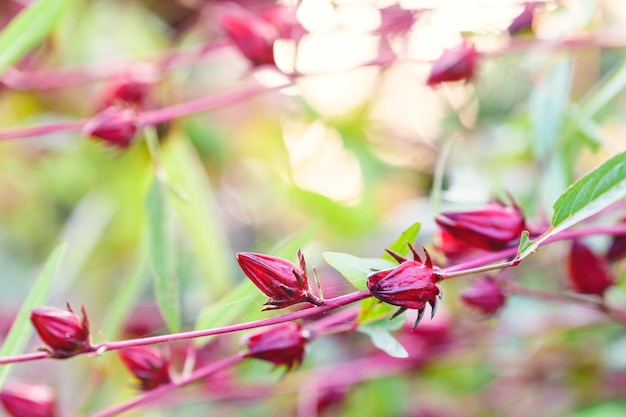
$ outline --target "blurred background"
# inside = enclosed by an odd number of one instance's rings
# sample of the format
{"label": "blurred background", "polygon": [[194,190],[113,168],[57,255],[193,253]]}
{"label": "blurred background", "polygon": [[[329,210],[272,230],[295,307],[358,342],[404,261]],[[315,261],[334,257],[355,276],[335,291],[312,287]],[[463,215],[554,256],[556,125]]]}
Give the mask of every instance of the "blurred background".
{"label": "blurred background", "polygon": [[[164,195],[166,243],[180,288],[181,329],[221,326],[206,308],[231,295],[235,307],[227,322],[241,322],[274,314],[259,312],[263,301],[235,265],[237,251],[271,253],[295,261],[296,250],[301,247],[309,265],[316,265],[327,297],[355,290],[322,260],[327,250],[375,258],[411,223],[422,222],[418,244],[433,248],[437,242],[433,217],[442,210],[477,208],[495,196],[513,195],[535,227],[545,226],[555,199],[573,180],[624,148],[626,67],[624,59],[626,9],[620,0],[572,0],[537,2],[532,10],[532,22],[522,35],[511,36],[509,26],[526,8],[518,1],[474,0],[453,1],[311,0],[283,4],[297,19],[298,29],[272,43],[275,65],[253,65],[221,25],[223,16],[233,10],[259,13],[274,2],[72,0],[49,37],[3,75],[0,93],[0,129],[87,119],[103,109],[121,81],[142,84],[140,109],[148,111],[260,83],[268,91],[229,105],[160,123],[156,128],[166,180]],[[377,351],[361,333],[320,338],[311,345],[302,370],[284,377],[265,363],[248,363],[199,387],[181,390],[154,407],[131,411],[127,415],[172,416],[202,415],[387,416],[623,416],[626,410],[626,339],[623,327],[585,308],[512,297],[499,315],[487,320],[460,303],[457,295],[475,279],[471,277],[442,283],[445,296],[437,316],[412,332],[401,330],[398,338],[418,360],[353,384],[318,390],[312,373],[371,356]],[[86,305],[95,341],[146,336],[169,331],[156,308],[149,257],[149,194],[156,166],[140,134],[128,148],[105,146],[102,140],[72,131],[0,142],[0,335],[4,335],[48,255],[60,241],[68,247],[48,300],[49,305]],[[57,391],[60,415],[86,415],[136,395],[133,383],[114,354],[21,364],[12,369],[11,378],[47,383]],[[539,288],[564,291],[566,245],[553,245],[512,272],[518,280]],[[481,54],[472,78],[428,87],[426,82],[434,61],[466,38]],[[214,360],[237,351],[241,334],[211,340],[198,355]],[[29,1],[0,1],[0,24],[5,24]],[[626,300],[623,284],[608,294],[618,303]],[[184,356],[187,344],[175,344],[169,353]],[[618,220],[624,209],[608,212],[603,219]],[[607,239],[593,239],[593,248],[606,248]]]}

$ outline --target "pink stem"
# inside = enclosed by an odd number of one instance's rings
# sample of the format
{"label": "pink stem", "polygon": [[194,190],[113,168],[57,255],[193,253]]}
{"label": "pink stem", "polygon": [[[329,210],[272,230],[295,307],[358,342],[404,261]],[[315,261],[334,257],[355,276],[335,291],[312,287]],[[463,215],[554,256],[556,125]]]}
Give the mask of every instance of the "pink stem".
{"label": "pink stem", "polygon": [[108,417],[116,415],[140,405],[159,399],[176,389],[207,377],[216,372],[234,365],[244,359],[242,356],[236,355],[220,361],[210,364],[195,371],[186,377],[158,387],[128,401],[98,412],[90,417]]}

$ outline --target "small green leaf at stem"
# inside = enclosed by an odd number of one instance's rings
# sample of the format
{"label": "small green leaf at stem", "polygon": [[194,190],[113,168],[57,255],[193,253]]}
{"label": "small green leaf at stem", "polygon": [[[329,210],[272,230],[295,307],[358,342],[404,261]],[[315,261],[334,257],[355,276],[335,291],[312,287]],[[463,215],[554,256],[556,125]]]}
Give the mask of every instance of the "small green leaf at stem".
{"label": "small green leaf at stem", "polygon": [[385,259],[373,258],[361,258],[348,254],[336,252],[324,252],[323,256],[327,263],[339,272],[353,285],[359,290],[367,289],[367,276],[375,271],[391,268],[398,264]]}
{"label": "small green leaf at stem", "polygon": [[[414,244],[418,236],[421,226],[421,222],[415,222],[402,232],[400,236],[387,249],[406,257],[410,255],[410,250],[407,243]],[[392,256],[385,252],[381,257],[390,261],[396,262]]]}
{"label": "small green leaf at stem", "polygon": [[369,336],[375,346],[391,356],[398,358],[406,358],[409,356],[407,351],[404,348],[390,333],[390,331],[396,330],[404,324],[404,320],[401,318],[397,318],[393,320],[384,319],[379,321],[359,326],[357,330]]}

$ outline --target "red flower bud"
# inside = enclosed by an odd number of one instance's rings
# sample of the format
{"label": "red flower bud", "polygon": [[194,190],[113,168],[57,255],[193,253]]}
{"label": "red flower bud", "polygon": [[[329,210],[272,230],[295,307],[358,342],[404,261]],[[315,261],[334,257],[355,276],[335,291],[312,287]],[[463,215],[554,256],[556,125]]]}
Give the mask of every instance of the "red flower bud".
{"label": "red flower bud", "polygon": [[242,8],[231,10],[223,15],[220,22],[222,27],[230,39],[244,56],[255,66],[264,65],[275,65],[273,49],[273,44],[279,37],[279,32],[276,27],[266,20]]}
{"label": "red flower bud", "polygon": [[464,291],[461,295],[461,300],[467,305],[477,309],[482,313],[486,315],[492,315],[498,311],[505,303],[506,299],[501,287],[493,277],[485,277]]}
{"label": "red flower bud", "polygon": [[170,382],[169,361],[164,358],[160,351],[150,347],[136,347],[125,349],[118,351],[118,355],[126,367],[139,381],[141,390],[149,390]]}
{"label": "red flower bud", "polygon": [[286,365],[288,370],[302,362],[304,356],[306,344],[308,340],[308,332],[302,328],[299,324],[292,322],[278,325],[249,337],[246,342],[247,352],[243,356],[259,359],[273,363],[275,366]]}
{"label": "red flower bud", "polygon": [[397,267],[372,273],[367,277],[367,286],[373,296],[386,303],[401,307],[392,317],[393,318],[407,309],[418,309],[418,316],[414,326],[418,324],[424,313],[426,303],[430,303],[432,310],[431,319],[436,310],[437,296],[442,294],[436,284],[440,280],[440,276],[433,271],[431,258],[425,250],[426,260],[424,263],[411,244],[409,245],[415,259],[408,260],[391,251],[387,250],[400,263]]}
{"label": "red flower bud", "polygon": [[5,409],[11,417],[53,417],[57,415],[55,410],[56,404],[56,397],[54,391],[49,386],[22,382],[11,382],[6,384],[0,393],[0,399]]}
{"label": "red flower bud", "polygon": [[520,209],[516,206],[506,206],[498,201],[478,210],[455,212],[447,212],[443,213],[435,219],[437,223],[443,231],[462,241],[476,248],[492,251],[502,250],[516,243],[525,227],[524,219]]}
{"label": "red flower bud", "polygon": [[443,253],[448,260],[455,260],[463,257],[471,253],[477,249],[470,245],[466,242],[458,239],[449,233],[442,230],[439,235],[439,244],[435,246],[437,250]]}
{"label": "red flower bud", "polygon": [[102,106],[104,108],[122,103],[134,106],[138,108],[143,107],[144,101],[153,83],[150,82],[135,80],[117,80],[107,87],[103,93],[101,100]]}
{"label": "red flower bud", "polygon": [[[626,257],[626,235],[614,235],[612,238],[611,243],[608,249],[605,258],[610,262],[616,262]],[[619,223],[626,226],[626,219],[621,219],[623,220]]]}
{"label": "red flower bud", "polygon": [[89,322],[84,307],[81,305],[81,312],[82,318],[72,310],[68,302],[67,310],[51,307],[45,307],[33,309],[31,313],[31,321],[42,341],[46,344],[53,355],[58,358],[66,358],[82,352],[89,351],[91,347],[89,340]]}
{"label": "red flower bud", "polygon": [[510,24],[507,29],[508,33],[512,36],[528,33],[529,34],[533,32],[533,23],[535,11],[537,5],[532,3],[526,3],[522,11]]}
{"label": "red flower bud", "polygon": [[454,48],[446,50],[443,53],[433,64],[427,81],[427,85],[432,86],[447,82],[465,80],[470,80],[474,78],[477,68],[477,61],[479,54],[474,46],[465,41]]}
{"label": "red flower bud", "polygon": [[245,252],[237,253],[237,261],[244,274],[265,294],[269,297],[264,310],[281,308],[302,302],[307,302],[317,305],[322,305],[324,301],[311,293],[306,270],[306,264],[303,256],[299,250],[298,255],[300,263],[300,269],[283,259],[267,255]]}
{"label": "red flower bud", "polygon": [[575,291],[585,294],[593,294],[603,296],[606,290],[613,285],[614,281],[613,277],[607,265],[603,259],[597,256],[588,248],[583,244],[574,240],[568,260],[568,273],[570,284]]}
{"label": "red flower bud", "polygon": [[134,108],[118,105],[114,105],[106,108],[86,123],[82,130],[84,135],[89,136],[94,136],[102,140],[108,145],[126,148],[131,144],[138,130],[138,121],[136,112]]}

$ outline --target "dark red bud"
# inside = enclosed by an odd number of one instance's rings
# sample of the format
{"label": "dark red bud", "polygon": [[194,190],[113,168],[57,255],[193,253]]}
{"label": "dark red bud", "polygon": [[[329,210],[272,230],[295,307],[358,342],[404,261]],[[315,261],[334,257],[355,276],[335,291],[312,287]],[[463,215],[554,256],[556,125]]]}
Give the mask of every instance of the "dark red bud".
{"label": "dark red bud", "polygon": [[[610,262],[616,262],[626,257],[626,235],[614,235],[612,238],[611,243],[608,249],[605,258]],[[620,224],[626,225],[626,219],[623,219]]]}
{"label": "dark red bud", "polygon": [[57,415],[55,410],[56,406],[56,397],[53,389],[45,385],[21,382],[8,382],[4,387],[0,393],[0,399],[5,409],[11,417],[54,417]]}
{"label": "dark red bud", "polygon": [[160,351],[150,347],[135,347],[133,348],[124,349],[117,352],[120,358],[126,367],[139,381],[141,390],[149,390],[170,382],[169,361],[164,358]]}
{"label": "dark red bud", "polygon": [[286,365],[288,370],[302,362],[305,351],[305,347],[308,341],[308,335],[306,330],[296,323],[290,322],[291,323],[281,324],[256,334],[248,338],[246,343],[247,351],[243,356],[259,359],[273,363],[275,366]]}
{"label": "dark red bud", "polygon": [[485,315],[493,315],[505,304],[506,298],[501,287],[495,279],[491,277],[485,277],[464,291],[461,295],[461,300],[470,307],[475,308]]}
{"label": "dark red bud", "polygon": [[508,27],[507,30],[510,35],[513,36],[521,34],[529,34],[533,32],[533,23],[535,11],[537,5],[532,3],[526,3],[522,11],[511,23]]}
{"label": "dark red bud", "polygon": [[238,8],[230,10],[222,15],[220,23],[226,34],[244,56],[255,66],[264,65],[275,65],[273,49],[274,42],[279,38],[280,34],[274,25],[261,17],[242,8]]}
{"label": "dark red bud", "polygon": [[114,146],[122,148],[127,148],[132,142],[137,133],[139,123],[135,109],[127,106],[113,105],[103,110],[85,124],[82,130],[84,135],[97,137],[108,145]]}
{"label": "dark red bud", "polygon": [[568,261],[568,273],[570,284],[575,291],[585,294],[593,294],[603,296],[606,290],[614,284],[614,279],[604,259],[596,255],[587,247],[579,241],[574,241],[570,253]]}
{"label": "dark red bud", "polygon": [[104,108],[122,103],[131,105],[139,108],[143,107],[144,102],[149,91],[153,83],[143,81],[131,80],[117,80],[109,85],[105,90],[100,101],[101,103],[101,108]]}
{"label": "dark red bud", "polygon": [[415,326],[419,323],[424,312],[426,303],[431,305],[433,316],[436,309],[437,297],[441,293],[436,284],[439,280],[439,275],[434,272],[429,254],[425,251],[426,261],[422,261],[411,245],[409,245],[414,256],[414,260],[407,260],[388,250],[400,263],[397,267],[372,273],[367,277],[367,286],[373,296],[386,303],[401,307],[392,317],[396,316],[407,309],[418,309],[418,317]]}
{"label": "dark red bud", "polygon": [[437,223],[443,231],[475,248],[491,251],[498,251],[517,243],[522,232],[525,228],[525,221],[520,209],[516,206],[506,206],[499,202],[487,204],[484,208],[476,210],[455,212],[447,212],[443,213],[435,219]]}
{"label": "dark red bud", "polygon": [[449,49],[444,51],[440,58],[433,63],[429,76],[426,82],[428,86],[432,86],[447,82],[466,80],[472,80],[476,73],[479,54],[474,46],[465,41],[453,49]]}
{"label": "dark red bud", "polygon": [[82,318],[72,310],[68,302],[67,310],[51,307],[45,307],[33,309],[31,313],[31,321],[34,326],[36,331],[41,339],[48,347],[51,353],[58,358],[66,358],[82,352],[89,351],[91,347],[89,340],[89,322],[83,306],[81,312]]}
{"label": "dark red bud", "polygon": [[311,293],[308,280],[304,258],[300,252],[298,252],[300,263],[300,270],[287,260],[267,255],[245,252],[237,253],[237,261],[244,274],[269,298],[264,309],[278,309],[302,302],[309,302],[318,305],[323,302]]}

